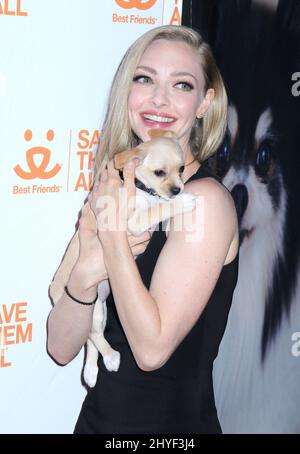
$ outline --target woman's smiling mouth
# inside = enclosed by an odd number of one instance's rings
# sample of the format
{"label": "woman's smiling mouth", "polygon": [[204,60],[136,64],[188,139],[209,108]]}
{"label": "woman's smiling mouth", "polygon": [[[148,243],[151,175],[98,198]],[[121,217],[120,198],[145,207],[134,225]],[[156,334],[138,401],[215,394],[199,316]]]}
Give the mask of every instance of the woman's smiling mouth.
{"label": "woman's smiling mouth", "polygon": [[174,124],[177,120],[176,118],[166,114],[161,113],[147,112],[142,112],[140,115],[144,124],[148,126],[155,127],[155,126],[160,127],[168,127],[172,124]]}

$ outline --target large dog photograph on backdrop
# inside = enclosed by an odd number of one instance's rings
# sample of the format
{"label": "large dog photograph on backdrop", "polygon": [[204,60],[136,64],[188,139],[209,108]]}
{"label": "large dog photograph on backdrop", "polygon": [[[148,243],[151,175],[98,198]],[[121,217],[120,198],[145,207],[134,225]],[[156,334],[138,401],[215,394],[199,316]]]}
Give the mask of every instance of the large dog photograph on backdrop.
{"label": "large dog photograph on backdrop", "polygon": [[300,68],[300,2],[296,0],[225,0],[190,2],[190,9],[185,11],[187,24],[199,30],[213,47],[228,93],[229,101],[227,134],[223,143],[214,157],[210,159],[209,165],[231,192],[238,212],[240,231],[240,260],[239,277],[226,330],[214,368],[214,383],[217,409],[224,433],[300,433],[300,349],[298,340],[300,336],[300,275],[299,262],[300,236],[299,181],[300,159],[300,97],[297,91],[297,75]]}

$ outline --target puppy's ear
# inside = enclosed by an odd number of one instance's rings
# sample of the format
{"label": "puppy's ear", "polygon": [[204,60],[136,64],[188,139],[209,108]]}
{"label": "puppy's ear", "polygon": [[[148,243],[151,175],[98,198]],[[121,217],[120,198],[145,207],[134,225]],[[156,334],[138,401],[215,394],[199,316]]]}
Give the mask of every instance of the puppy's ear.
{"label": "puppy's ear", "polygon": [[150,129],[148,132],[148,134],[152,140],[153,139],[163,137],[171,138],[175,138],[176,136],[176,135],[173,131],[169,130],[157,129]]}
{"label": "puppy's ear", "polygon": [[127,161],[135,157],[141,158],[141,150],[138,148],[134,148],[132,149],[127,150],[117,153],[114,157],[114,166],[116,170],[118,170],[123,169],[123,168]]}

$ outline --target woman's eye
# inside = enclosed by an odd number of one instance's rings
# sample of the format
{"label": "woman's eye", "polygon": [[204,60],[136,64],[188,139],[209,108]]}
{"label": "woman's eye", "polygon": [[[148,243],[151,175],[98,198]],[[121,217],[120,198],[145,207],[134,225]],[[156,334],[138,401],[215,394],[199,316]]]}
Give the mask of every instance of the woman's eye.
{"label": "woman's eye", "polygon": [[143,84],[147,84],[152,82],[151,78],[149,76],[141,75],[136,75],[135,77],[134,75],[133,81],[136,82]]}
{"label": "woman's eye", "polygon": [[180,82],[176,84],[176,87],[184,91],[190,91],[194,89],[192,88],[194,88],[192,84],[187,82]]}

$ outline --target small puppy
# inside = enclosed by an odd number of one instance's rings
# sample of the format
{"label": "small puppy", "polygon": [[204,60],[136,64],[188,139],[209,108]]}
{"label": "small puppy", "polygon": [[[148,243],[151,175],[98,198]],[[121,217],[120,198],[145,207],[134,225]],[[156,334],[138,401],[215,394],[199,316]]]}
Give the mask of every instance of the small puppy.
{"label": "small puppy", "polygon": [[[192,194],[183,192],[184,186],[182,179],[182,173],[184,169],[183,153],[178,141],[172,131],[150,130],[149,135],[152,139],[140,144],[135,148],[115,154],[114,161],[115,168],[118,169],[122,179],[122,169],[127,161],[137,156],[140,161],[135,170],[136,198],[135,208],[128,222],[128,231],[136,236],[154,227],[160,222],[164,221],[178,214],[193,210],[196,204],[196,197]],[[104,364],[109,371],[117,371],[120,363],[120,354],[111,347],[104,337],[107,315],[106,300],[110,290],[108,280],[100,282],[98,289],[98,299],[95,305],[91,332],[87,341],[87,353],[83,376],[86,383],[89,387],[93,387],[97,381],[98,368],[97,363],[99,351],[102,355]],[[72,239],[50,286],[50,295],[54,304],[61,298],[73,267],[79,255],[79,240],[77,231]],[[97,230],[97,221],[88,200],[81,211],[86,215],[93,229]]]}

